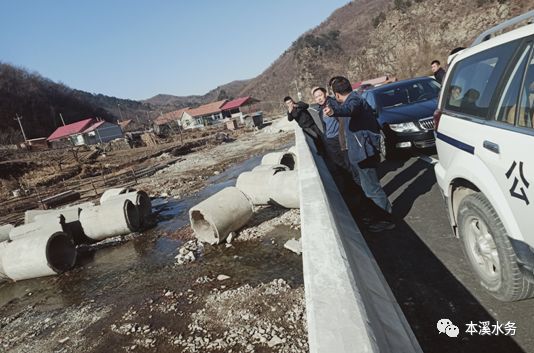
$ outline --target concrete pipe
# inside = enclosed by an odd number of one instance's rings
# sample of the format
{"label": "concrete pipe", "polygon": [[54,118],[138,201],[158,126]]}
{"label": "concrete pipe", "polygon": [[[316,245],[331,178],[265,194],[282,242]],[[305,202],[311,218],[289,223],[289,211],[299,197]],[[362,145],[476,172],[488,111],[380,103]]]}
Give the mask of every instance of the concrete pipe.
{"label": "concrete pipe", "polygon": [[5,273],[5,271],[2,264],[2,259],[5,247],[6,249],[8,242],[9,241],[3,241],[1,242],[0,243],[0,282],[6,281],[8,278]]}
{"label": "concrete pipe", "polygon": [[21,225],[13,228],[9,234],[9,239],[13,241],[23,238],[28,237],[39,237],[44,235],[51,234],[58,232],[64,232],[63,223],[64,225],[64,220],[63,216],[59,215],[55,215],[48,218],[41,219],[37,222],[33,222],[28,224]]}
{"label": "concrete pipe", "polygon": [[224,241],[230,232],[238,230],[246,224],[253,214],[253,207],[251,202],[241,191],[234,187],[228,187],[191,208],[189,212],[191,226],[196,236],[200,241],[212,244],[218,244]]}
{"label": "concrete pipe", "polygon": [[71,269],[74,265],[76,260],[76,248],[71,236],[63,232],[54,232],[52,233],[42,233],[18,238],[14,241],[8,242],[2,251],[1,262],[1,267],[5,275],[9,278],[15,281],[52,275],[64,272]]}
{"label": "concrete pipe", "polygon": [[252,169],[252,171],[267,171],[271,170],[280,171],[288,171],[289,169],[289,167],[285,165],[279,164],[281,165],[260,165]]}
{"label": "concrete pipe", "polygon": [[127,234],[139,230],[139,213],[137,207],[130,201],[126,199],[118,199],[116,200],[110,200],[99,206],[95,206],[91,208],[83,209],[80,214],[80,220],[84,233],[90,238],[96,240],[101,240],[110,237]]}
{"label": "concrete pipe", "polygon": [[285,165],[291,170],[297,170],[297,159],[295,154],[287,152],[272,152],[274,153],[269,153],[263,156],[261,163],[263,165],[278,165],[280,164]]}
{"label": "concrete pipe", "polygon": [[135,191],[135,189],[126,187],[121,187],[123,188],[114,188],[106,190],[101,196],[100,201],[101,204],[108,200],[109,199],[115,196]]}
{"label": "concrete pipe", "polygon": [[63,209],[56,209],[49,212],[39,214],[31,215],[32,221],[38,223],[47,222],[52,217],[63,217],[62,226],[63,224],[63,230],[72,236],[73,240],[76,245],[94,243],[94,240],[86,236],[79,220],[82,208],[80,206],[84,208],[90,207],[94,207],[94,203],[87,203]]}
{"label": "concrete pipe", "polygon": [[0,243],[9,239],[9,235],[10,231],[14,228],[14,226],[10,224],[8,224],[0,226]]}
{"label": "concrete pipe", "polygon": [[150,198],[146,192],[142,191],[136,191],[134,192],[130,192],[118,195],[112,196],[104,200],[103,204],[113,200],[129,200],[134,203],[137,207],[139,212],[139,223],[142,228],[148,223],[149,218],[152,213],[152,207]]}
{"label": "concrete pipe", "polygon": [[71,207],[71,208],[46,210],[29,210],[25,212],[25,224],[30,224],[41,220],[57,218],[60,214],[64,216],[66,222],[70,222],[79,220],[79,214],[81,209],[77,207]]}
{"label": "concrete pipe", "polygon": [[28,224],[34,222],[39,218],[61,215],[65,217],[65,222],[73,222],[79,220],[79,214],[82,208],[93,207],[95,204],[92,202],[85,202],[80,204],[72,205],[67,207],[54,209],[44,210],[35,209],[31,210],[27,210],[25,213],[25,224]]}
{"label": "concrete pipe", "polygon": [[254,205],[265,205],[272,204],[281,206],[287,208],[300,208],[300,203],[298,177],[298,171],[279,171],[272,170],[270,171],[254,171],[241,173],[236,182],[236,187],[251,199]]}
{"label": "concrete pipe", "polygon": [[291,153],[295,155],[296,157],[297,153],[296,146],[294,146],[290,147],[287,151],[289,153]]}

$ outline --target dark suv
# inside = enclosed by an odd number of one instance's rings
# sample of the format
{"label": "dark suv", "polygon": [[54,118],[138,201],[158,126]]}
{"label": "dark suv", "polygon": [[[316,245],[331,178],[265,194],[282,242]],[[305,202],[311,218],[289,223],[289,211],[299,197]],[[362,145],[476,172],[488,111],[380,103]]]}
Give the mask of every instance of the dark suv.
{"label": "dark suv", "polygon": [[435,144],[433,114],[437,107],[437,101],[441,85],[431,77],[421,77],[397,82],[367,90],[362,95],[373,109],[382,130],[383,136],[382,153],[386,158],[395,156],[398,149],[421,148],[433,147]]}

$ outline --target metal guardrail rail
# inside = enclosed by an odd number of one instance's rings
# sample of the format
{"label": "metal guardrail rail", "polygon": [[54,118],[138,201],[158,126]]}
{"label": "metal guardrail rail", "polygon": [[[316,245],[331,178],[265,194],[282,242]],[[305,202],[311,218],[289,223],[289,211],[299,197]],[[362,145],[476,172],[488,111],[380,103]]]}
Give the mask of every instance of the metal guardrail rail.
{"label": "metal guardrail rail", "polygon": [[360,231],[355,223],[322,159],[316,155],[315,147],[310,144],[300,128],[296,128],[295,132],[298,157],[304,281],[310,353],[386,352],[397,353],[423,352],[414,334],[382,274]]}

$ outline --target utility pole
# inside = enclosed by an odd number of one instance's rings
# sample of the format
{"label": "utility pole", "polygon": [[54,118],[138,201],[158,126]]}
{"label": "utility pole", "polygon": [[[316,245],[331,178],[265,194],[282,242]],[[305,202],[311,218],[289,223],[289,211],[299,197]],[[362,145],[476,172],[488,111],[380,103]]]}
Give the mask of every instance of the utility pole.
{"label": "utility pole", "polygon": [[25,142],[27,141],[27,139],[22,125],[21,122],[22,117],[19,117],[17,112],[16,117],[14,120],[17,120],[21,129],[22,134]]}
{"label": "utility pole", "polygon": [[64,127],[66,125],[61,113],[59,113],[59,115],[63,124]]}

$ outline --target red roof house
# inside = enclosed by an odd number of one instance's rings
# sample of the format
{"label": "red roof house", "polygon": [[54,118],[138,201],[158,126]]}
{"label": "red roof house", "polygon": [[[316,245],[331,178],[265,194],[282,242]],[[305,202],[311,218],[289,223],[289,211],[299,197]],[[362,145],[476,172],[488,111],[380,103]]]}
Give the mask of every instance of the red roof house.
{"label": "red roof house", "polygon": [[247,97],[243,97],[237,98],[224,104],[221,108],[222,111],[237,109],[247,105],[251,105],[260,101],[249,96],[245,96]]}
{"label": "red roof house", "polygon": [[228,118],[239,118],[241,123],[245,123],[245,119],[247,115],[252,115],[252,113],[257,111],[256,104],[260,101],[256,99],[249,96],[237,98],[224,104],[221,109],[223,111],[223,115]]}
{"label": "red roof house", "polygon": [[91,118],[80,121],[57,128],[46,140],[50,142],[66,139],[69,139],[72,144],[77,145],[101,143],[107,142],[123,136],[122,130],[119,125],[110,123],[105,121]]}
{"label": "red roof house", "polygon": [[47,139],[49,141],[54,141],[59,140],[63,138],[66,138],[72,135],[81,133],[88,128],[93,124],[94,120],[93,118],[89,118],[77,122],[62,126],[56,129]]}

